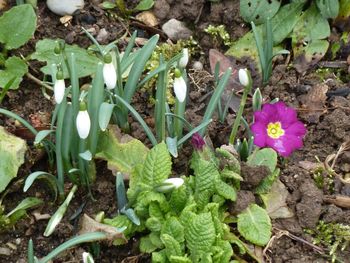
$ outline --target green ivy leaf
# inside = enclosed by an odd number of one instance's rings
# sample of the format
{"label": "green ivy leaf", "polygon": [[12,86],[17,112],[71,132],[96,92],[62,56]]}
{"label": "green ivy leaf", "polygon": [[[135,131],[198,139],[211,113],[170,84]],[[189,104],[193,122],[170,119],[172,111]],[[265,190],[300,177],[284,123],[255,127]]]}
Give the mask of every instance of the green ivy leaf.
{"label": "green ivy leaf", "polygon": [[248,165],[257,166],[263,165],[268,167],[271,172],[272,173],[275,169],[277,165],[277,154],[273,149],[269,148],[264,148],[256,151],[251,155],[248,158],[247,163]]}
{"label": "green ivy leaf", "polygon": [[[92,75],[96,72],[97,64],[100,60],[96,56],[89,53],[85,49],[81,48],[76,45],[71,45],[65,44],[64,52],[67,57],[70,53],[74,53],[76,57],[76,66],[78,78]],[[32,54],[30,58],[38,60],[48,64],[40,69],[45,74],[50,75],[52,74],[51,69],[51,64],[59,64],[61,61],[61,56],[57,56],[54,52],[54,48],[57,44],[56,45],[56,41],[63,41],[61,40],[42,39],[36,43],[36,51]],[[65,63],[62,63],[64,78],[68,78],[69,74]]]}
{"label": "green ivy leaf", "polygon": [[28,67],[26,63],[21,59],[19,57],[13,56],[12,56],[5,61],[5,66],[4,70],[0,70],[0,88],[4,88],[8,82],[15,78],[15,79],[12,84],[11,83],[10,89],[17,89],[22,80],[24,75],[28,72]]}
{"label": "green ivy leaf", "polygon": [[238,216],[238,220],[237,224],[238,230],[243,237],[247,240],[254,244],[261,246],[266,245],[270,239],[271,235],[271,230],[272,228],[271,221],[266,211],[262,208],[255,204],[252,204],[240,214]]}
{"label": "green ivy leaf", "polygon": [[0,193],[5,190],[7,186],[13,178],[17,176],[18,168],[24,163],[24,159],[25,153],[27,149],[26,142],[18,137],[14,136],[9,133],[1,126],[0,127],[0,186]]}
{"label": "green ivy leaf", "polygon": [[0,18],[0,42],[5,44],[5,49],[15,49],[25,44],[33,35],[35,31],[36,27],[36,22],[37,18],[32,6],[29,4],[23,4],[12,8],[8,11],[3,14]]}
{"label": "green ivy leaf", "polygon": [[162,142],[151,149],[146,158],[143,169],[142,174],[140,179],[142,183],[149,186],[154,187],[161,183],[168,178],[171,172],[171,158],[167,149],[166,144]]}
{"label": "green ivy leaf", "polygon": [[201,213],[203,214],[196,215],[191,219],[185,230],[185,234],[187,242],[187,245],[191,252],[191,257],[193,262],[197,262],[197,260],[201,258],[203,254],[210,252],[216,238],[216,234],[214,224],[212,218],[211,213]]}
{"label": "green ivy leaf", "polygon": [[281,4],[281,0],[240,0],[240,13],[244,20],[249,23],[253,21],[256,24],[260,24],[264,23],[269,17],[271,19],[277,12],[278,11]]}
{"label": "green ivy leaf", "polygon": [[112,127],[110,128],[106,134],[100,137],[99,144],[99,151],[96,155],[96,157],[107,161],[109,169],[113,171],[114,173],[118,171],[124,174],[130,175],[130,174],[135,167],[140,164],[143,164],[146,158],[148,152],[148,148],[140,141],[129,136],[122,136],[119,131]]}

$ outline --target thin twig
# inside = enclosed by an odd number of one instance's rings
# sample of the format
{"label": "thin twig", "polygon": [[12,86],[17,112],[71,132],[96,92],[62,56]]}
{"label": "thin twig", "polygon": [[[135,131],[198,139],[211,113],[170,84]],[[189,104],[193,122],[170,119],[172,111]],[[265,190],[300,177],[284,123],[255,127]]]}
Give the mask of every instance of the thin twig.
{"label": "thin twig", "polygon": [[53,91],[53,88],[50,86],[46,84],[39,79],[34,76],[30,73],[28,73],[30,72],[26,73],[26,76],[33,81],[39,85],[45,88],[46,89]]}

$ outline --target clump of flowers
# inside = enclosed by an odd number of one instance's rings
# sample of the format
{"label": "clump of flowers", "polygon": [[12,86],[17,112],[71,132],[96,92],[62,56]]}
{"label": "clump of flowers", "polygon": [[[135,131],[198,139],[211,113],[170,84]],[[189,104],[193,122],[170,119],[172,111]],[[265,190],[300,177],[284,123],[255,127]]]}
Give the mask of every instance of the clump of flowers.
{"label": "clump of flowers", "polygon": [[276,151],[282,156],[287,157],[294,151],[303,147],[303,138],[306,133],[306,129],[303,123],[297,119],[297,114],[294,108],[289,107],[283,102],[279,102],[272,104],[264,104],[261,111],[256,111],[254,114],[254,124],[250,127],[254,135],[254,144],[260,147],[270,147]]}

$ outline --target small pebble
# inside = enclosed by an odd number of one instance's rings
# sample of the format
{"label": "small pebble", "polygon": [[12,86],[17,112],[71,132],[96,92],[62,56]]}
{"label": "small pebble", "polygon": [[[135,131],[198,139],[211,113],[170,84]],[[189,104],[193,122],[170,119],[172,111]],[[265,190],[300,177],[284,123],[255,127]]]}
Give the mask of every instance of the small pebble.
{"label": "small pebble", "polygon": [[106,43],[108,40],[109,34],[105,28],[102,28],[99,32],[96,38],[96,40],[100,43]]}
{"label": "small pebble", "polygon": [[200,71],[203,70],[203,64],[199,61],[195,61],[193,64],[193,69],[196,70]]}

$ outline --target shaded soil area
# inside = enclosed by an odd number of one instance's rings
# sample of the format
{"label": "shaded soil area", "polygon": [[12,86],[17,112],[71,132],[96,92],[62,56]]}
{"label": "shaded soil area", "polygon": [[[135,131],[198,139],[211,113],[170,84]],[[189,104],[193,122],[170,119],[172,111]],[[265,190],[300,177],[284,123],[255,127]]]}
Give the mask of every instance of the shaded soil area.
{"label": "shaded soil area", "polygon": [[[284,59],[276,60],[270,84],[262,90],[264,101],[268,102],[277,98],[296,108],[300,117],[308,129],[303,148],[281,163],[281,172],[280,179],[288,191],[287,205],[294,213],[293,218],[273,220],[274,232],[273,240],[265,253],[267,262],[330,262],[326,248],[313,246],[311,236],[304,230],[315,229],[319,220],[349,224],[350,210],[338,203],[330,201],[331,197],[340,196],[350,197],[350,185],[343,182],[341,178],[350,173],[350,152],[344,152],[337,159],[332,167],[335,173],[316,172],[317,165],[321,165],[330,155],[335,154],[343,143],[350,140],[350,82],[346,81],[347,68],[332,70],[325,73],[315,69],[320,65],[303,75],[297,73]],[[43,236],[49,215],[53,214],[57,208],[57,204],[52,204],[52,196],[45,186],[38,183],[26,195],[22,191],[22,184],[26,175],[33,171],[47,169],[47,160],[43,154],[33,148],[27,156],[28,162],[22,168],[16,181],[12,183],[4,202],[6,209],[13,209],[25,196],[35,196],[46,200],[45,205],[36,210],[32,211],[11,230],[0,234],[0,262],[26,262],[27,245],[29,238],[33,239],[36,255],[40,257],[48,254],[52,249],[76,234],[79,229],[79,217],[69,220],[78,209],[92,217],[100,211],[104,211],[107,217],[115,215],[117,210],[115,196],[115,178],[107,168],[104,162],[97,162],[98,179],[91,189],[94,200],[89,197],[83,189],[78,191],[58,229],[48,238]],[[190,99],[186,117],[194,125],[199,124],[212,91],[213,80],[209,59],[209,49],[216,49],[223,53],[227,50],[224,45],[215,41],[203,31],[209,24],[225,24],[232,39],[237,39],[249,30],[239,15],[239,1],[224,1],[217,3],[201,0],[184,1],[174,0],[157,0],[153,11],[162,24],[172,18],[184,21],[192,31],[202,50],[191,62],[189,72],[194,75],[190,80]],[[51,13],[43,2],[39,2],[38,11],[38,27],[34,37],[22,50],[15,51],[27,56],[34,50],[36,41],[45,38],[63,38],[67,43],[87,47],[91,44],[81,30],[82,25],[96,37],[104,28],[108,33],[101,41],[101,45],[122,38],[119,44],[121,49],[127,44],[125,36],[137,29],[140,37],[147,38],[160,30],[160,26],[153,28],[140,26],[133,20],[124,19],[112,13],[107,13],[98,6],[100,1],[91,0],[80,14],[74,17],[70,24],[64,25],[59,21],[59,17]],[[42,88],[26,77],[18,90],[9,92],[1,107],[11,110],[40,127],[49,125],[53,102],[44,97]],[[134,237],[126,246],[112,247],[107,244],[101,244],[96,262],[150,262],[149,256],[141,254],[138,249],[139,237]],[[235,110],[233,106],[224,124],[215,119],[209,126],[209,135],[215,147],[228,143],[228,139],[235,116]],[[152,108],[149,104],[148,94],[139,92],[133,100],[133,105],[150,124],[152,124]],[[174,160],[173,170],[180,174],[187,171],[186,163],[191,154],[191,145],[186,145],[181,151],[179,159]],[[79,262],[82,252],[91,249],[87,244],[68,251],[54,262]],[[27,139],[31,143],[32,138],[16,123],[1,116],[0,124],[6,127],[9,131]],[[131,135],[143,141],[147,141],[146,136],[137,122],[130,118],[132,130]],[[237,68],[247,67],[255,70],[249,59],[239,61],[229,58],[233,66]],[[43,78],[37,62],[30,62],[30,73],[39,79]],[[251,202],[254,198],[248,188],[239,195],[242,204]],[[337,59],[343,61],[350,55],[350,48],[345,46]],[[346,250],[339,254],[339,259],[349,263],[350,250]],[[198,71],[192,69],[194,60],[201,61],[205,69]],[[249,98],[246,111],[247,116],[251,116],[251,99]],[[128,1],[130,7],[136,4],[132,1]],[[294,236],[282,235],[287,231]],[[65,185],[69,190],[72,185]],[[323,184],[318,182],[321,177]]]}

